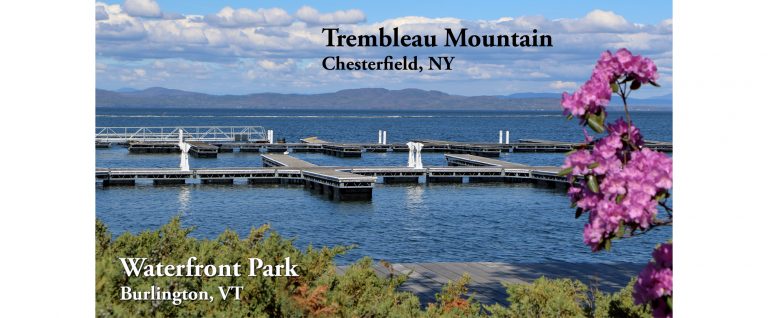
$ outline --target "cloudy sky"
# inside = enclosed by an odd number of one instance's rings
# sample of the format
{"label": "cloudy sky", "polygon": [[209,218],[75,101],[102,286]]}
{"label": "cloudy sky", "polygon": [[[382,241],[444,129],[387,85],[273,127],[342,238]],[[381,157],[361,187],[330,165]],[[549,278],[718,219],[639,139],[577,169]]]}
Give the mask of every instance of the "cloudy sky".
{"label": "cloudy sky", "polygon": [[[672,93],[672,38],[671,1],[509,1],[505,4],[489,4],[441,1],[431,5],[416,1],[279,1],[132,0],[95,2],[97,88],[105,89],[163,87],[218,94],[243,94],[261,92],[304,93],[330,92],[348,88],[372,87],[433,89],[460,95],[499,95],[522,92],[554,92],[571,91],[586,80],[600,52],[624,47],[653,59],[660,68],[662,88],[639,90],[639,98]],[[403,34],[438,34],[438,44],[444,35],[444,28],[468,28],[472,34],[498,34],[529,33],[532,28],[552,35],[554,47],[533,49],[508,48],[329,48],[325,46],[326,36],[320,30],[327,26],[338,27],[347,34],[375,34],[380,26],[389,29],[398,26]],[[322,59],[329,55],[353,59],[381,59],[389,54],[396,57],[418,55],[420,59],[440,55],[456,56],[452,71],[432,72],[372,71],[328,71],[321,68]]]}

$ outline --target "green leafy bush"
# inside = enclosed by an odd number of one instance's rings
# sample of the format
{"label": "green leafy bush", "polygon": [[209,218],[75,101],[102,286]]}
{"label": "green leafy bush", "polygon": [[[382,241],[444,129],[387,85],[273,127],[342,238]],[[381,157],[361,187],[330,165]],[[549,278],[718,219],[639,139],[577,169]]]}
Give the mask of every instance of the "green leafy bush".
{"label": "green leafy bush", "polygon": [[606,294],[599,292],[595,292],[595,308],[594,317],[599,318],[619,317],[632,318],[639,318],[652,317],[652,311],[646,306],[635,305],[632,294],[633,288],[637,278],[633,278],[628,284],[628,285],[618,292],[611,294]]}
{"label": "green leafy bush", "polygon": [[577,280],[561,279],[549,279],[542,277],[529,284],[507,284],[508,300],[510,304],[507,308],[497,305],[488,307],[493,316],[521,318],[526,317],[588,317],[590,313],[589,299],[587,293],[587,286]]}
{"label": "green leafy bush", "polygon": [[[482,306],[468,295],[467,285],[471,279],[467,274],[457,281],[446,284],[436,298],[436,302],[423,308],[414,294],[396,290],[407,278],[402,275],[377,276],[370,258],[364,258],[349,266],[343,275],[338,274],[333,260],[335,256],[346,252],[352,247],[315,248],[311,246],[303,251],[296,248],[291,240],[283,238],[266,226],[251,229],[249,235],[241,239],[235,231],[225,230],[216,240],[196,239],[189,236],[193,228],[183,228],[178,217],[155,231],[146,231],[136,234],[125,233],[114,238],[105,225],[97,219],[96,226],[96,315],[100,317],[382,317],[579,317],[588,316],[603,317],[646,317],[648,312],[642,308],[631,304],[631,285],[618,293],[611,295],[595,293],[594,309],[590,304],[586,285],[574,280],[540,278],[532,284],[507,285],[510,306]],[[233,276],[229,277],[161,277],[127,276],[119,258],[136,257],[147,258],[147,264],[184,264],[190,256],[198,257],[198,264],[246,264],[248,258],[257,257],[268,263],[281,263],[287,256],[297,265],[298,277]],[[168,291],[205,291],[214,296],[214,301],[185,301],[178,306],[169,301],[120,301],[121,286],[129,286],[136,291],[149,290],[152,285]],[[243,286],[239,300],[220,300],[218,286]]]}

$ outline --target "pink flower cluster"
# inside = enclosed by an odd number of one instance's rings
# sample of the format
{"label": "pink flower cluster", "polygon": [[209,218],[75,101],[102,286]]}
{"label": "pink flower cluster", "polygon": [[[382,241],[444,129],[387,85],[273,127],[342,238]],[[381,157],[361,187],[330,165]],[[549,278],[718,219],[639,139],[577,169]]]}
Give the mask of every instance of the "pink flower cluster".
{"label": "pink flower cluster", "polygon": [[[636,128],[619,119],[613,124],[608,126],[608,135],[598,140],[591,151],[585,149],[576,151],[567,157],[563,169],[571,169],[570,176],[582,176],[583,178],[569,188],[568,194],[577,207],[590,213],[589,220],[584,229],[584,242],[595,251],[603,249],[608,240],[618,236],[627,227],[632,230],[637,229],[648,229],[655,219],[657,212],[657,201],[656,196],[672,188],[672,159],[663,154],[646,148],[635,150],[631,145],[638,146],[643,144],[642,136]],[[597,189],[589,186],[588,177],[596,179]]]}
{"label": "pink flower cluster", "polygon": [[633,296],[637,304],[651,303],[654,317],[672,317],[672,310],[667,302],[669,300],[671,304],[672,290],[672,243],[664,243],[657,247],[653,253],[653,259],[640,273],[634,288]]}
{"label": "pink flower cluster", "polygon": [[566,91],[562,95],[561,103],[565,112],[584,120],[587,114],[600,114],[608,104],[610,100],[612,92],[611,84],[622,78],[638,81],[643,84],[656,80],[658,76],[656,64],[651,60],[639,55],[633,55],[626,49],[620,49],[614,54],[608,51],[602,53],[589,80],[570,96]]}

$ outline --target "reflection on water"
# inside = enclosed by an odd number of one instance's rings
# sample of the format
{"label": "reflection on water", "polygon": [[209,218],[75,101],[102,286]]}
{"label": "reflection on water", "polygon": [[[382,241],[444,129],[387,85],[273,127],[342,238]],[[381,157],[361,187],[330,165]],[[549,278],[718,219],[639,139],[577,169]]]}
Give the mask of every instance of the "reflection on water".
{"label": "reflection on water", "polygon": [[188,212],[189,208],[190,198],[191,196],[190,185],[179,186],[178,201],[178,211],[179,215],[184,215]]}
{"label": "reflection on water", "polygon": [[424,187],[421,185],[411,185],[406,188],[406,199],[407,207],[412,210],[419,209],[422,205],[423,201],[423,197]]}

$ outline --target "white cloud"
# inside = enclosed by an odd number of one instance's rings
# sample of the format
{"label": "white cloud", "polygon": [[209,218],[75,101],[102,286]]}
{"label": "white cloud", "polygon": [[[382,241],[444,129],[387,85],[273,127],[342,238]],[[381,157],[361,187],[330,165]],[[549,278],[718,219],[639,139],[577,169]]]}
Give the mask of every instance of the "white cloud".
{"label": "white cloud", "polygon": [[566,30],[573,32],[616,32],[629,31],[633,26],[625,18],[610,11],[594,10],[589,13],[584,17],[580,19],[570,20],[563,20],[561,21]]}
{"label": "white cloud", "polygon": [[132,16],[136,17],[157,18],[162,17],[162,13],[159,6],[155,0],[125,0],[123,7],[126,13]]}
{"label": "white cloud", "polygon": [[238,9],[234,9],[230,7],[225,7],[217,13],[205,16],[205,21],[212,25],[224,27],[243,27],[266,26],[283,26],[288,25],[294,20],[287,12],[279,8],[261,9],[253,10],[245,8]]}
{"label": "white cloud", "polygon": [[[211,15],[175,15],[161,14],[161,18],[144,18],[128,14],[122,6],[96,3],[97,62],[104,64],[111,71],[98,73],[96,82],[113,87],[126,87],[128,80],[153,86],[170,86],[209,91],[216,89],[227,92],[264,90],[269,91],[288,91],[297,87],[311,87],[323,91],[352,87],[362,84],[351,72],[327,72],[320,69],[320,60],[325,56],[338,55],[345,59],[380,59],[388,55],[396,57],[418,55],[421,63],[428,63],[428,56],[455,56],[453,71],[431,72],[367,72],[367,83],[378,83],[386,87],[420,87],[469,94],[470,86],[483,88],[477,93],[492,94],[532,91],[572,90],[587,79],[600,51],[624,47],[655,60],[661,73],[660,83],[671,76],[672,20],[666,20],[656,25],[635,24],[612,12],[596,10],[583,17],[574,19],[551,19],[541,16],[504,17],[494,20],[464,20],[453,17],[436,18],[407,16],[363,24],[366,16],[358,10],[351,10],[322,13],[307,6],[299,10],[293,16],[282,9],[235,9],[226,7]],[[317,24],[345,24],[339,28],[343,34],[376,34],[381,26],[388,32],[399,26],[401,34],[437,34],[439,48],[330,48],[325,46],[326,36]],[[554,46],[550,48],[463,48],[443,47],[445,28],[468,28],[472,34],[505,34],[528,32],[535,28],[552,36]],[[661,95],[672,89],[670,82],[655,93]],[[134,69],[146,69],[145,77],[135,73]],[[210,79],[204,83],[194,81],[199,78]],[[246,79],[233,84],[233,78]],[[468,79],[473,79],[473,85],[466,84]]]}
{"label": "white cloud", "polygon": [[578,88],[579,86],[580,85],[575,82],[567,81],[559,81],[561,80],[550,82],[548,86],[553,89],[558,90],[566,90]]}
{"label": "white cloud", "polygon": [[356,9],[346,10],[342,10],[324,14],[313,8],[308,6],[302,6],[296,13],[296,17],[300,20],[309,24],[316,25],[341,24],[353,24],[363,22],[367,19],[365,15],[362,11]]}
{"label": "white cloud", "polygon": [[98,5],[98,3],[95,7],[95,17],[97,21],[100,21],[109,19],[109,16],[104,5]]}

